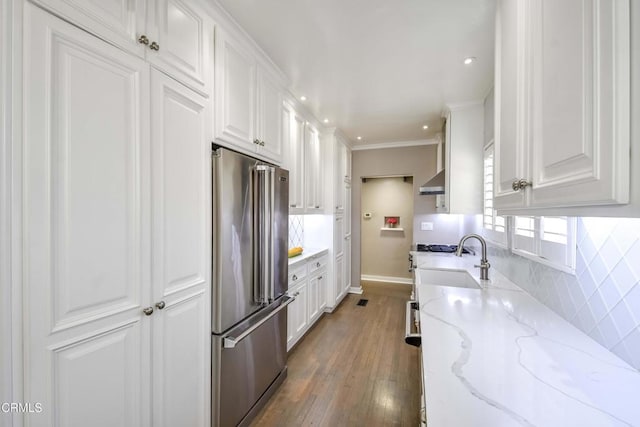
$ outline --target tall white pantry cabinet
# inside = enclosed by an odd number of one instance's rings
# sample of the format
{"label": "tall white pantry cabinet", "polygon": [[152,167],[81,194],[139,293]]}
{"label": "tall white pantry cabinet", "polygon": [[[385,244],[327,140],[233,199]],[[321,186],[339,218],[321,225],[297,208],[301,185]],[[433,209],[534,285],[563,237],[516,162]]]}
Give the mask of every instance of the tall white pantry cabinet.
{"label": "tall white pantry cabinet", "polygon": [[[25,417],[29,426],[88,426],[147,426],[209,426],[210,366],[210,199],[211,99],[207,92],[208,50],[180,50],[180,43],[191,44],[212,31],[196,21],[193,27],[165,26],[179,32],[167,32],[159,49],[167,48],[175,66],[119,44],[117,38],[111,44],[26,1],[23,12],[22,53],[23,57],[22,176],[24,402],[40,402],[44,411]],[[159,0],[153,7],[165,7],[165,18],[181,8],[181,2]],[[79,15],[80,23],[91,29],[93,24]],[[92,33],[102,36],[99,24]],[[187,56],[178,59],[171,51]]]}

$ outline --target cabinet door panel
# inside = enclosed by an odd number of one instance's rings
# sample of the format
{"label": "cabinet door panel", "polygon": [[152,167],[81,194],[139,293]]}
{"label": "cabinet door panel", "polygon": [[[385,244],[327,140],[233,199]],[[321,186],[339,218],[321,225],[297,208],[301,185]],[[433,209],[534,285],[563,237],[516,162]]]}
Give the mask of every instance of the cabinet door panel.
{"label": "cabinet door panel", "polygon": [[207,104],[205,99],[167,76],[154,70],[152,77],[152,120],[155,125],[151,133],[154,144],[152,163],[153,183],[152,187],[154,204],[153,219],[154,275],[153,280],[156,296],[161,299],[190,288],[202,288],[209,280],[209,254],[210,241],[208,237],[209,223],[206,216],[210,209],[210,156],[206,122]]}
{"label": "cabinet door panel", "polygon": [[192,4],[179,0],[162,0],[149,2],[149,38],[159,44],[159,51],[147,49],[147,58],[156,66],[191,88],[206,96],[210,95],[210,89],[207,74],[208,70],[207,64],[210,59],[209,54],[213,37],[212,26],[203,13],[193,8]]}
{"label": "cabinet door panel", "polygon": [[84,427],[90,419],[91,425],[99,427],[124,426],[136,427],[141,421],[141,391],[147,385],[137,382],[136,376],[131,374],[137,372],[141,366],[140,351],[141,331],[140,322],[136,320],[131,323],[110,331],[54,349],[53,374],[55,381],[55,411],[50,407],[42,408],[47,412],[55,412],[55,422],[50,425],[76,427]]}
{"label": "cabinet door panel", "polygon": [[308,289],[308,314],[309,322],[313,322],[319,314],[319,298],[318,300],[319,284],[318,277],[313,277],[309,280]]}
{"label": "cabinet door panel", "polygon": [[[149,300],[148,205],[149,157],[148,115],[149,68],[141,59],[102,41],[30,4],[25,4],[24,77],[24,123],[23,158],[24,204],[24,257],[29,260],[24,271],[24,313],[29,316],[25,333],[25,401],[41,402],[45,411],[28,418],[30,425],[86,425],[85,411],[109,412],[108,408],[124,408],[124,414],[106,414],[100,425],[148,425],[146,399],[148,391],[138,385],[148,384],[149,370],[141,363],[149,357],[148,324],[142,317],[141,304]],[[100,391],[95,393],[96,381],[105,379]]]}
{"label": "cabinet door panel", "polygon": [[321,211],[323,207],[322,190],[324,187],[321,182],[321,164],[322,160],[321,155],[318,131],[309,125],[305,125],[304,140],[305,170],[305,191],[306,207],[308,211],[315,212]]}
{"label": "cabinet door panel", "polygon": [[139,37],[145,33],[145,0],[34,0],[46,8],[79,26],[141,57],[145,54],[145,46],[137,41]]}
{"label": "cabinet door panel", "polygon": [[339,303],[342,298],[344,294],[344,256],[338,256],[335,260],[335,269],[334,274],[335,278],[334,285],[334,307]]}
{"label": "cabinet door panel", "polygon": [[[532,2],[533,51],[534,55],[533,67],[533,184],[532,207],[586,205],[628,202],[628,160],[621,165],[616,153],[627,153],[629,145],[628,122],[625,118],[628,113],[628,70],[621,77],[616,71],[628,69],[628,42],[616,38],[619,32],[628,34],[628,13],[621,19],[615,17],[620,8],[628,10],[628,2],[608,2],[570,0],[561,2]],[[620,101],[624,107],[619,109]]]}
{"label": "cabinet door panel", "polygon": [[336,215],[335,217],[334,232],[334,252],[336,257],[343,255],[344,251],[344,239],[345,235],[344,231],[345,217],[341,215],[340,216]]}
{"label": "cabinet door panel", "polygon": [[235,145],[245,151],[254,152],[257,148],[253,142],[255,136],[255,129],[254,131],[256,64],[251,54],[233,40],[227,37],[225,33],[219,30],[216,32],[215,51],[216,85],[218,94],[216,98],[216,137],[222,140]]}
{"label": "cabinet door panel", "polygon": [[265,71],[259,69],[257,76],[257,84],[259,111],[258,136],[265,146],[260,146],[260,152],[266,157],[278,163],[282,161],[282,106],[283,98],[278,86],[275,81],[268,76]]}
{"label": "cabinet door panel", "polygon": [[291,151],[292,161],[296,169],[296,175],[292,178],[290,174],[290,208],[294,208],[299,213],[304,212],[305,202],[305,185],[308,179],[305,168],[304,137],[305,121],[303,117],[293,112],[291,136]]}
{"label": "cabinet door panel", "polygon": [[501,0],[498,4],[496,28],[495,106],[496,110],[495,139],[495,152],[496,160],[494,197],[496,206],[501,208],[523,206],[525,192],[513,192],[512,183],[516,180],[527,177],[528,171],[524,164],[528,156],[525,135],[520,129],[526,124],[526,113],[524,99],[527,90],[523,50],[526,43],[525,34],[528,26],[523,16],[523,5],[517,0]]}
{"label": "cabinet door panel", "polygon": [[154,425],[180,425],[207,426],[210,376],[209,356],[210,352],[210,308],[209,297],[211,261],[211,233],[209,220],[211,201],[211,175],[209,141],[207,130],[208,103],[205,98],[160,72],[152,70],[152,138],[154,145],[152,156],[153,240],[152,276],[154,303],[165,302],[166,308],[155,307],[153,328],[154,390]]}
{"label": "cabinet door panel", "polygon": [[179,300],[170,302],[162,311],[158,310],[153,323],[153,361],[154,373],[153,378],[154,398],[153,425],[160,427],[184,426],[206,427],[210,426],[209,404],[210,398],[210,358],[208,307],[209,299],[205,290],[201,289],[196,293]]}

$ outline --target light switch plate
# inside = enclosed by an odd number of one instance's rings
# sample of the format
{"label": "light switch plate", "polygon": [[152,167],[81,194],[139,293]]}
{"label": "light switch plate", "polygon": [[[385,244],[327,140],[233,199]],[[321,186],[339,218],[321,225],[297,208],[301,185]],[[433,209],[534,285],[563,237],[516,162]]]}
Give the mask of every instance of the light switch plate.
{"label": "light switch plate", "polygon": [[424,231],[432,231],[433,229],[433,223],[431,222],[421,222],[421,230]]}

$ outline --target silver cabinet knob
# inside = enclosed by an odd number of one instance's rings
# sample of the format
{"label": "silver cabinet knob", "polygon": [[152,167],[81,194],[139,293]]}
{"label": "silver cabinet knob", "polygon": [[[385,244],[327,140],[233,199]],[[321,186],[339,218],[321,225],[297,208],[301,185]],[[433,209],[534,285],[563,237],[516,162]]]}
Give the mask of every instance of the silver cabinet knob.
{"label": "silver cabinet knob", "polygon": [[298,279],[297,275],[294,274],[292,277],[292,280],[295,281]]}
{"label": "silver cabinet knob", "polygon": [[147,307],[143,309],[143,313],[148,316],[149,316],[154,312],[153,307]]}
{"label": "silver cabinet knob", "polygon": [[323,276],[319,276],[318,279],[318,280],[322,280],[323,278]]}
{"label": "silver cabinet knob", "polygon": [[253,143],[257,145],[261,144],[260,143],[259,139],[254,139]]}
{"label": "silver cabinet knob", "polygon": [[152,50],[158,51],[159,49],[159,44],[154,41],[154,42],[151,43],[149,47]]}
{"label": "silver cabinet knob", "polygon": [[321,265],[318,261],[316,264],[316,267],[320,267]]}
{"label": "silver cabinet knob", "polygon": [[524,179],[514,180],[512,183],[512,189],[515,191],[523,190],[524,189],[528,186],[532,186],[532,182],[528,181],[527,180],[523,178]]}
{"label": "silver cabinet knob", "polygon": [[149,40],[146,35],[144,35],[144,34],[140,36],[137,41],[142,44],[147,45],[149,44]]}
{"label": "silver cabinet knob", "polygon": [[164,309],[166,304],[165,303],[164,301],[161,301],[155,304],[155,306],[160,310]]}
{"label": "silver cabinet knob", "polygon": [[315,206],[316,210],[317,209],[321,207],[318,205]]}

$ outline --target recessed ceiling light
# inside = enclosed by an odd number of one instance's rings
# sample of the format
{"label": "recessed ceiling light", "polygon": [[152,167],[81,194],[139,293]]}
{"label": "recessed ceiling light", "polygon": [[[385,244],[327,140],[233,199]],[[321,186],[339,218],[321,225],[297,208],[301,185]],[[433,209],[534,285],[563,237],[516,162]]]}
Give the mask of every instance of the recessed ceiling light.
{"label": "recessed ceiling light", "polygon": [[306,101],[307,100],[306,96],[300,96],[300,100],[302,101]]}
{"label": "recessed ceiling light", "polygon": [[428,125],[424,125],[422,126],[423,130],[426,130],[430,127]]}
{"label": "recessed ceiling light", "polygon": [[464,59],[464,63],[465,65],[469,65],[475,62],[476,58],[474,57],[468,57]]}
{"label": "recessed ceiling light", "polygon": [[327,119],[326,117],[323,121],[324,123],[328,123],[329,121],[328,117]]}
{"label": "recessed ceiling light", "polygon": [[361,136],[357,136],[357,140],[362,140],[362,137]]}

